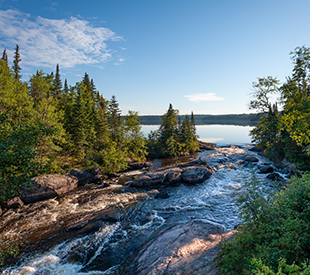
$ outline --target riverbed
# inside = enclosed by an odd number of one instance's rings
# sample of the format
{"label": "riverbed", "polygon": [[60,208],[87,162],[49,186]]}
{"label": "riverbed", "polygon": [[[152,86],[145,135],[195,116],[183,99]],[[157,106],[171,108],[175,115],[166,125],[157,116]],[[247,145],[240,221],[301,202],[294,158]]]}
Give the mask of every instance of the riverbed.
{"label": "riverbed", "polygon": [[[102,189],[92,184],[61,197],[29,205],[21,209],[10,210],[2,217],[0,227],[6,235],[22,237],[24,243],[32,243],[27,251],[22,252],[14,264],[3,269],[2,274],[61,274],[70,275],[103,274],[108,275],[127,274],[217,274],[207,271],[209,266],[198,260],[208,251],[208,257],[213,259],[215,254],[211,239],[219,238],[242,222],[238,216],[238,209],[235,203],[238,197],[244,190],[245,184],[255,173],[261,182],[261,190],[267,194],[274,190],[273,183],[263,174],[259,173],[255,163],[245,163],[242,158],[248,154],[248,145],[238,146],[218,147],[213,150],[204,151],[188,158],[199,158],[216,168],[216,172],[201,184],[189,185],[182,183],[175,186],[165,186],[144,190],[117,184]],[[77,234],[68,226],[70,219],[100,212],[101,218],[103,212],[112,207],[116,214],[108,219],[102,219],[87,231]],[[198,268],[196,273],[187,273],[183,267],[191,262]],[[254,152],[250,152],[262,163],[271,163],[270,161]],[[36,242],[39,236],[47,239],[38,246]],[[189,239],[185,233],[189,231],[195,235]],[[56,235],[58,229],[65,233]],[[157,164],[163,165],[160,160],[156,160]],[[168,247],[159,246],[166,242]],[[190,261],[186,264],[185,255]],[[175,163],[183,160],[175,159]],[[175,242],[169,242],[175,237]],[[178,269],[184,271],[176,273]]]}

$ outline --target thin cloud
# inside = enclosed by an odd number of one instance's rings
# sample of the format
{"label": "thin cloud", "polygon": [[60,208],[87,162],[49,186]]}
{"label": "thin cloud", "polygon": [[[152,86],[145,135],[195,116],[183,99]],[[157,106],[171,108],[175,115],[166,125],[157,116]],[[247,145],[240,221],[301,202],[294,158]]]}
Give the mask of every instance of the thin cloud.
{"label": "thin cloud", "polygon": [[183,97],[187,97],[189,101],[193,102],[208,101],[215,101],[224,100],[224,98],[216,96],[215,93],[208,93],[204,94],[200,93],[195,93],[197,94],[186,95]]}
{"label": "thin cloud", "polygon": [[60,20],[38,17],[34,20],[31,20],[30,15],[16,10],[8,10],[6,11],[0,10],[0,44],[10,46],[17,44],[20,46],[21,59],[27,64],[35,66],[51,67],[58,63],[65,68],[69,68],[83,64],[99,64],[111,59],[113,51],[108,48],[106,42],[110,40],[115,42],[123,39],[109,29],[101,27],[94,27],[87,21],[78,19],[74,17],[67,19],[60,19]]}

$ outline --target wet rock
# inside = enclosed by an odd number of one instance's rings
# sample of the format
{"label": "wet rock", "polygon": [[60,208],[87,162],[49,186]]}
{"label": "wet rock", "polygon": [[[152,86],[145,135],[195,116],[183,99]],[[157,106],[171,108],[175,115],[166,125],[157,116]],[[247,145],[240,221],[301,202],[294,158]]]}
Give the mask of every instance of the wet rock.
{"label": "wet rock", "polygon": [[171,168],[173,169],[169,169],[166,175],[166,181],[173,184],[173,183],[177,183],[181,181],[182,177],[182,174],[183,170],[179,168]]}
{"label": "wet rock", "polygon": [[266,173],[270,173],[274,171],[274,168],[269,164],[261,164],[263,165],[258,165],[258,170],[259,168],[260,172],[266,174]]}
{"label": "wet rock", "polygon": [[15,209],[20,208],[24,206],[24,204],[20,198],[18,197],[16,197],[4,203],[3,207],[7,209]]}
{"label": "wet rock", "polygon": [[165,199],[170,197],[168,192],[166,190],[162,190],[162,191],[157,194],[156,194],[155,198],[160,198]]}
{"label": "wet rock", "polygon": [[248,151],[257,152],[263,152],[263,149],[261,147],[257,146],[254,146],[249,149],[248,150]]}
{"label": "wet rock", "polygon": [[32,182],[35,187],[31,190],[23,190],[22,194],[20,197],[22,201],[26,204],[33,203],[39,201],[46,200],[66,193],[72,190],[77,187],[78,183],[78,178],[66,175],[52,174],[44,175],[32,178]]}
{"label": "wet rock", "polygon": [[185,168],[182,174],[182,181],[193,184],[202,182],[207,179],[212,175],[212,173],[209,168],[203,167],[193,166],[195,167],[191,167]]}
{"label": "wet rock", "polygon": [[258,162],[259,161],[258,158],[252,155],[248,155],[244,156],[243,160],[249,162]]}
{"label": "wet rock", "polygon": [[186,223],[169,225],[159,229],[152,234],[148,240],[128,257],[122,265],[119,272],[120,275],[140,275],[151,274],[158,275],[167,274],[200,275],[202,274],[215,275],[220,273],[214,264],[214,261],[220,249],[219,244],[222,240],[231,237],[235,231],[224,233],[223,229],[215,225],[198,221],[193,221]]}
{"label": "wet rock", "polygon": [[129,163],[130,169],[134,170],[138,170],[139,169],[151,167],[153,164],[150,162],[131,162],[133,163]]}
{"label": "wet rock", "polygon": [[70,171],[70,175],[75,176],[78,180],[78,184],[79,186],[83,186],[87,184],[93,183],[97,184],[101,182],[97,180],[99,179],[97,178],[93,175],[81,169],[79,169],[75,168]]}
{"label": "wet rock", "polygon": [[199,149],[202,150],[214,150],[214,145],[213,143],[209,143],[203,142],[198,140]]}
{"label": "wet rock", "polygon": [[274,172],[272,173],[269,174],[269,176],[268,174],[266,178],[271,180],[274,181],[279,181],[284,179],[278,174],[279,173]]}

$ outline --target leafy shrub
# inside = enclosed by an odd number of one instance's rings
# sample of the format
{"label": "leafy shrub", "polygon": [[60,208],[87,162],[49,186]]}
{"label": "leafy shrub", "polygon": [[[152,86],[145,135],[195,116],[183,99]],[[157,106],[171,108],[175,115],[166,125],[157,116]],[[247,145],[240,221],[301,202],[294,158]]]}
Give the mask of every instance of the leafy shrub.
{"label": "leafy shrub", "polygon": [[299,265],[310,258],[310,174],[306,173],[300,178],[294,178],[290,180],[286,189],[281,191],[275,195],[273,200],[269,200],[262,197],[259,193],[259,189],[255,178],[249,185],[247,190],[238,202],[241,212],[240,216],[244,219],[244,223],[240,228],[240,232],[231,240],[224,244],[219,256],[218,262],[221,267],[222,274],[250,274],[253,267],[251,262],[253,258],[259,259],[272,270],[277,270],[279,259],[283,258],[287,260],[288,265],[295,263]]}

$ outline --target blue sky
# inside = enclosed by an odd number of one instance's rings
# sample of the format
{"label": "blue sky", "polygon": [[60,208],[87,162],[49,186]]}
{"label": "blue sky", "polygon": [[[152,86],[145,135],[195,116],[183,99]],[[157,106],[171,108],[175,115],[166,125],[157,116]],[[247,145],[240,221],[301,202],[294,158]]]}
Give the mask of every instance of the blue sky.
{"label": "blue sky", "polygon": [[15,44],[20,46],[22,74],[25,81],[39,69],[47,73],[54,71],[58,62],[63,81],[66,77],[70,86],[81,80],[86,71],[93,80],[98,90],[108,100],[114,94],[124,114],[129,110],[137,111],[141,114],[163,114],[170,103],[183,114],[193,112],[197,114],[236,114],[249,112],[247,105],[250,99],[252,82],[258,77],[273,76],[277,77],[283,82],[286,76],[291,74],[292,67],[289,53],[297,47],[304,45],[310,47],[310,37],[309,33],[310,19],[308,12],[310,8],[310,1],[296,0],[267,1],[199,0],[120,0],[56,1],[16,0],[12,1],[0,0],[0,50],[7,49],[10,63],[12,62]]}

